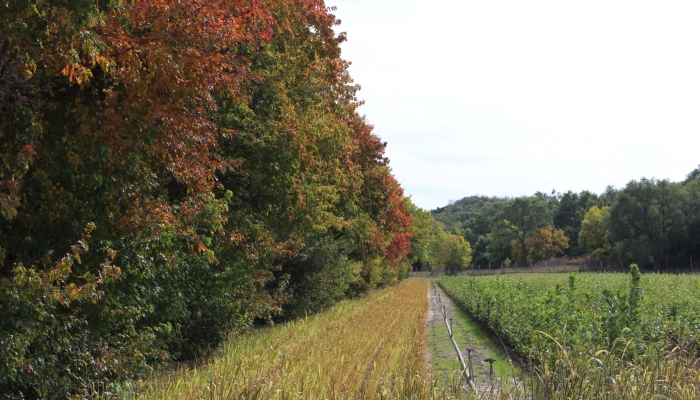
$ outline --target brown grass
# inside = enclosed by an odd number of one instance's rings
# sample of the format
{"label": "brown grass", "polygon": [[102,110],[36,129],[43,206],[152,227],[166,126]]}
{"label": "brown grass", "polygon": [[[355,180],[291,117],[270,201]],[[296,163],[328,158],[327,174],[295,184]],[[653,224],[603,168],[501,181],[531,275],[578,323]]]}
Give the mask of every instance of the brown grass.
{"label": "brown grass", "polygon": [[186,399],[276,399],[427,398],[437,397],[437,390],[431,386],[424,359],[425,349],[426,321],[429,305],[427,295],[429,281],[410,280],[390,289],[375,292],[363,299],[344,302],[327,312],[280,327],[265,329],[246,336],[233,338],[203,367],[173,372],[164,372],[138,385],[133,397],[153,399],[179,398]]}

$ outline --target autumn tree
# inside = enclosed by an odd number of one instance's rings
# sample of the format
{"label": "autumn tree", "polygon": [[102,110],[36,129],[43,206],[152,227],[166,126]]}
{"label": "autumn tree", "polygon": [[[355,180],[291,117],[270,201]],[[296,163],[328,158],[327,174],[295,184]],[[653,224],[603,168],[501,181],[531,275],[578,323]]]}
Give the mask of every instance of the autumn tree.
{"label": "autumn tree", "polygon": [[[521,266],[529,253],[527,240],[531,242],[543,232],[534,233],[537,229],[552,226],[552,233],[562,229],[568,240],[569,248],[564,250],[564,256],[576,256],[589,251],[595,259],[615,259],[621,262],[637,263],[642,266],[689,266],[691,261],[700,258],[700,249],[694,239],[700,231],[700,173],[697,167],[681,182],[643,178],[639,181],[632,181],[621,190],[609,185],[600,196],[587,191],[560,194],[553,190],[550,194],[538,192],[532,196],[515,199],[470,196],[431,211],[436,220],[444,223],[445,230],[460,234],[473,244],[473,263],[498,265],[508,257],[514,257]],[[548,257],[552,254],[539,254],[535,258]]]}
{"label": "autumn tree", "polygon": [[[90,386],[144,372],[148,364],[187,354],[200,345],[218,341],[225,335],[215,329],[245,326],[249,321],[229,316],[255,309],[254,315],[263,317],[279,306],[264,286],[267,265],[247,263],[240,250],[237,258],[221,262],[211,245],[224,231],[226,198],[213,196],[217,173],[229,167],[216,152],[219,138],[226,135],[211,118],[215,95],[244,99],[247,82],[252,81],[248,59],[235,50],[256,48],[270,38],[274,18],[265,4],[245,1],[219,1],[102,3],[49,1],[36,4],[15,1],[3,8],[3,55],[12,72],[2,76],[2,154],[4,166],[1,185],[0,266],[3,347],[15,349],[1,362],[0,392],[32,397],[86,396]],[[251,258],[264,249],[251,247],[249,253]],[[40,296],[44,302],[16,301]],[[205,323],[222,316],[223,325]]]}
{"label": "autumn tree", "polygon": [[143,373],[154,363],[193,357],[201,350],[260,321],[317,310],[349,293],[359,293],[404,277],[413,234],[408,203],[384,156],[385,146],[357,111],[356,89],[339,54],[344,35],[335,33],[336,19],[321,1],[309,0],[170,0],[153,2],[9,2],[0,11],[3,28],[0,46],[0,158],[0,343],[7,351],[0,362],[0,392],[17,397],[87,397],[90,388]]}
{"label": "autumn tree", "polygon": [[606,259],[610,257],[612,250],[612,245],[610,242],[610,233],[607,228],[610,206],[605,206],[601,208],[594,206],[585,214],[582,224],[581,230],[579,234],[579,243],[592,253],[593,257],[599,259]]}
{"label": "autumn tree", "polygon": [[[358,151],[351,154],[349,161],[351,167],[361,175],[359,190],[355,193],[349,192],[345,193],[357,199],[355,220],[360,230],[351,229],[347,232],[353,236],[358,246],[351,255],[357,260],[383,259],[387,261],[381,271],[375,271],[381,263],[363,261],[362,275],[364,282],[370,286],[376,284],[373,277],[381,276],[381,284],[392,281],[399,273],[406,274],[410,266],[401,262],[409,252],[413,235],[410,231],[411,221],[406,199],[403,194],[403,190],[390,172],[387,159],[384,154],[386,143],[381,141],[373,132],[373,128],[361,117],[355,115],[349,117],[346,122],[352,133],[352,142]],[[349,197],[343,196],[343,200]]]}
{"label": "autumn tree", "polygon": [[[554,229],[551,225],[536,229],[526,240],[527,258],[528,262],[535,262],[543,260],[548,260],[564,254],[565,250],[569,247],[568,240],[563,230],[559,229]],[[518,258],[519,254],[514,254],[514,258]],[[516,251],[520,248],[516,246]]]}

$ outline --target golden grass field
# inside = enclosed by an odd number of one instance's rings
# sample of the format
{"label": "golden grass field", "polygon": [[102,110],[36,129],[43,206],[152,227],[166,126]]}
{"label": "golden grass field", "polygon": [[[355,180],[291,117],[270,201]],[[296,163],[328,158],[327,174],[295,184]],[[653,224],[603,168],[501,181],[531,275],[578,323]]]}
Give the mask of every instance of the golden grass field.
{"label": "golden grass field", "polygon": [[426,321],[429,302],[427,295],[429,282],[425,280],[410,280],[395,287],[375,292],[361,299],[345,301],[323,313],[279,327],[263,329],[248,335],[233,338],[202,366],[175,372],[164,372],[149,380],[139,384],[135,397],[149,399],[321,399],[428,398],[437,396],[437,389],[431,388],[429,373],[426,369],[425,354]]}
{"label": "golden grass field", "polygon": [[[617,352],[602,350],[590,355],[584,349],[568,352],[559,346],[558,359],[552,366],[534,366],[523,390],[498,383],[496,387],[475,393],[467,388],[454,373],[447,379],[431,376],[426,358],[427,317],[429,306],[428,279],[412,279],[390,288],[376,291],[363,298],[344,301],[325,312],[280,326],[261,329],[246,335],[233,337],[200,366],[156,373],[150,378],[122,388],[118,397],[136,399],[403,399],[431,400],[460,398],[474,400],[501,399],[629,399],[650,400],[659,398],[689,400],[698,398],[700,385],[700,370],[697,356],[680,348],[664,351],[652,352],[631,362]],[[613,346],[630,347],[630,342],[617,342]],[[106,392],[101,397],[111,397]]]}

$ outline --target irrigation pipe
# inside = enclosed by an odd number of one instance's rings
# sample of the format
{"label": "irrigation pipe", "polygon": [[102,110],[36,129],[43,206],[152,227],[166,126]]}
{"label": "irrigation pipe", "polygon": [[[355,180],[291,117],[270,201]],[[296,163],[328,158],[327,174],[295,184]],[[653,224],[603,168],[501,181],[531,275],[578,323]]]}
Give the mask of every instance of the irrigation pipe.
{"label": "irrigation pipe", "polygon": [[[467,381],[474,392],[478,395],[478,392],[471,375],[469,371],[462,355],[459,347],[454,337],[452,330],[451,323],[448,323],[445,308],[442,304],[441,297],[438,291],[438,300],[441,306],[441,310],[443,317],[443,319],[447,327],[450,338],[452,342],[457,353],[458,358],[463,368],[463,371],[467,378]],[[431,286],[435,287],[434,285]]]}

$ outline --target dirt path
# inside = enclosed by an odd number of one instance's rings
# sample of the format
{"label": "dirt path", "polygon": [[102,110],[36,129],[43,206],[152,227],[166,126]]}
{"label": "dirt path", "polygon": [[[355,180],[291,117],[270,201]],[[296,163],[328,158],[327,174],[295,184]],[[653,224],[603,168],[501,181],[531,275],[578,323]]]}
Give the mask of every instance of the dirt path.
{"label": "dirt path", "polygon": [[468,353],[466,349],[473,349],[471,356],[473,369],[474,381],[479,392],[488,391],[491,387],[491,379],[489,371],[489,363],[485,360],[491,358],[496,359],[495,368],[493,379],[497,382],[499,377],[508,380],[509,385],[519,383],[520,379],[512,378],[516,373],[508,373],[508,370],[514,370],[509,365],[509,358],[501,347],[492,341],[487,333],[483,332],[473,324],[468,327],[464,326],[460,320],[465,321],[465,315],[441,289],[436,284],[432,282],[429,294],[431,305],[428,317],[428,325],[429,333],[428,342],[429,360],[434,376],[441,372],[443,381],[449,378],[453,371],[461,368],[455,349],[449,337],[448,331],[441,312],[441,307],[444,306],[448,321],[452,318],[452,331],[466,363],[468,364]]}

